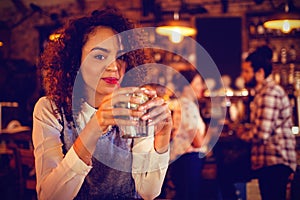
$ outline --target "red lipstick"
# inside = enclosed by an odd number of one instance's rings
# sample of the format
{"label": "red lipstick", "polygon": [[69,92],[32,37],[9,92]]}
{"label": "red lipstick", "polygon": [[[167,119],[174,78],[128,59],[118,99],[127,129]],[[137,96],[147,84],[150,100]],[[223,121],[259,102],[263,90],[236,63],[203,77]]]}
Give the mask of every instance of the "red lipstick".
{"label": "red lipstick", "polygon": [[111,84],[118,84],[118,79],[113,77],[105,77],[107,78],[102,78],[106,83]]}

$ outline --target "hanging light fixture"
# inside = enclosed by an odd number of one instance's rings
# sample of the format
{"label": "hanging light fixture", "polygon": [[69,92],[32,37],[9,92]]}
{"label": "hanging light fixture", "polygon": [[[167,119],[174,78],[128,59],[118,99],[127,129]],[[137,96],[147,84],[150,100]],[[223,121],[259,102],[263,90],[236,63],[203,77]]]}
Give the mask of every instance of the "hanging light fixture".
{"label": "hanging light fixture", "polygon": [[175,19],[171,21],[168,21],[165,23],[156,28],[156,32],[161,35],[168,36],[172,43],[179,43],[187,36],[191,36],[195,35],[197,31],[196,30],[191,24],[189,21],[181,20],[179,20],[179,13],[177,12],[175,12],[173,18]]}
{"label": "hanging light fixture", "polygon": [[295,29],[300,28],[300,14],[295,12],[294,11],[295,8],[293,3],[292,0],[289,0],[285,3],[284,8],[284,12],[274,14],[274,15],[270,17],[270,19],[263,23],[265,28],[274,29],[278,29],[282,31],[284,33],[288,33],[293,29]]}

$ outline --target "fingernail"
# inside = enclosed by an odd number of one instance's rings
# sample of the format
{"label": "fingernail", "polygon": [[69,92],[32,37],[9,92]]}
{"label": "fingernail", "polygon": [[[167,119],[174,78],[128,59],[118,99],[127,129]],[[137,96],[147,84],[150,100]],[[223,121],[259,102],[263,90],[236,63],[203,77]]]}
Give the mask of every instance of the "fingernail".
{"label": "fingernail", "polygon": [[147,125],[150,126],[154,125],[152,120],[150,119],[149,118]]}
{"label": "fingernail", "polygon": [[143,106],[139,106],[138,110],[143,111],[145,110],[145,107]]}
{"label": "fingernail", "polygon": [[144,88],[143,87],[143,92],[148,93],[150,92],[148,89]]}
{"label": "fingernail", "polygon": [[146,120],[149,119],[150,115],[149,114],[145,114],[147,115],[142,116],[142,120]]}

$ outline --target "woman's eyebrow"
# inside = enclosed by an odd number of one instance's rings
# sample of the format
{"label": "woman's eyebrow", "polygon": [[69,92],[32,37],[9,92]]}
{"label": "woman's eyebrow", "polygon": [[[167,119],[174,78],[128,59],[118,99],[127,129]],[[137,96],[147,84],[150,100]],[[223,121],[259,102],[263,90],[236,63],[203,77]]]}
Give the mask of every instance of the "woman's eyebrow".
{"label": "woman's eyebrow", "polygon": [[[90,52],[97,50],[98,50],[102,51],[106,53],[110,53],[111,51],[107,49],[100,47],[95,47],[91,49]],[[118,55],[122,55],[126,53],[126,51],[124,50],[120,50],[116,53],[118,53]]]}
{"label": "woman's eyebrow", "polygon": [[95,47],[90,50],[91,51],[99,50],[107,53],[110,53],[110,50],[100,47]]}

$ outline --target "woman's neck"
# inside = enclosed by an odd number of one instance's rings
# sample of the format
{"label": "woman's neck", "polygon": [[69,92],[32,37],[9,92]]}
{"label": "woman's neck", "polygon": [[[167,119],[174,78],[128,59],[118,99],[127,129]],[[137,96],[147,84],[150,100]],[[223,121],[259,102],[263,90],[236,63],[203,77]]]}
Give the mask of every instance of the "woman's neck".
{"label": "woman's neck", "polygon": [[89,89],[86,89],[86,96],[85,94],[86,98],[85,99],[88,104],[95,108],[98,108],[102,101],[104,97],[104,96],[98,93],[93,90],[92,91],[89,87]]}

